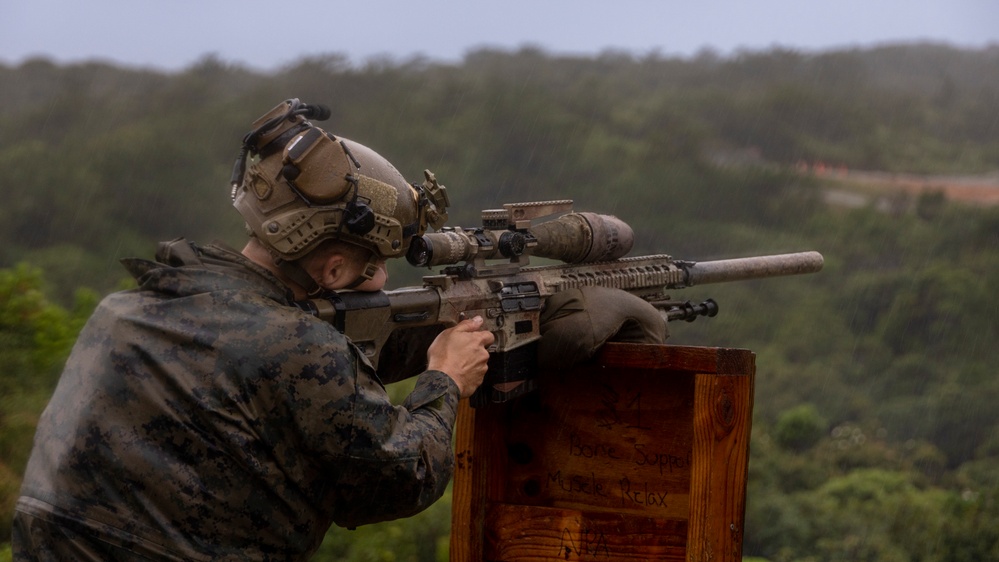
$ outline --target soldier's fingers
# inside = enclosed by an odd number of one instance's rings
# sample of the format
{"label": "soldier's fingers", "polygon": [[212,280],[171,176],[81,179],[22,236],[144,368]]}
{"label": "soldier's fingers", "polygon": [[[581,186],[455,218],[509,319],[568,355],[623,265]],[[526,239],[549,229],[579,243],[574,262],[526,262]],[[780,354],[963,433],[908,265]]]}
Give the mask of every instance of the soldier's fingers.
{"label": "soldier's fingers", "polygon": [[495,342],[495,335],[491,332],[485,330],[480,332],[481,334],[482,346],[488,346]]}
{"label": "soldier's fingers", "polygon": [[484,322],[483,318],[478,315],[472,318],[464,320],[457,324],[454,328],[457,331],[469,332],[480,330]]}

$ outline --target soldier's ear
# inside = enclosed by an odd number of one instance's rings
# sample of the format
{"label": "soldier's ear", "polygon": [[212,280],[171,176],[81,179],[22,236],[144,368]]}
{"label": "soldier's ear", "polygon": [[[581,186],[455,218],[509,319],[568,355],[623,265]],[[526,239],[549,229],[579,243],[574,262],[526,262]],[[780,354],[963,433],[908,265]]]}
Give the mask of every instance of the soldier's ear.
{"label": "soldier's ear", "polygon": [[347,279],[348,276],[354,276],[349,261],[345,255],[336,252],[332,252],[322,258],[319,262],[319,268],[314,277],[319,285],[324,288],[334,290],[342,287],[353,279]]}

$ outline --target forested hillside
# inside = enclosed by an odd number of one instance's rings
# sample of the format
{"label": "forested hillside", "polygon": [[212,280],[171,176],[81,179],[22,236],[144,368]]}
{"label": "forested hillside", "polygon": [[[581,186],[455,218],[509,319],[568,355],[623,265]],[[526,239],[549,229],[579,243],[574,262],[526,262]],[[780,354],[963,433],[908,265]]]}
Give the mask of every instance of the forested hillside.
{"label": "forested hillside", "polygon": [[[37,418],[79,327],[100,295],[127,285],[119,257],[151,255],[156,241],[180,237],[239,245],[245,237],[226,185],[242,138],[255,118],[289,96],[331,106],[328,130],[375,148],[414,181],[429,167],[449,189],[453,224],[473,226],[482,210],[507,202],[571,198],[577,209],[615,214],[636,228],[636,253],[667,253],[690,260],[815,249],[827,257],[824,272],[805,277],[693,288],[680,295],[693,300],[712,297],[722,305],[719,317],[671,327],[675,343],[750,348],[758,354],[745,555],[776,561],[999,561],[999,321],[999,208],[952,202],[938,192],[890,194],[892,205],[835,206],[829,203],[827,178],[803,171],[802,163],[820,162],[836,168],[910,174],[999,175],[999,48],[971,51],[930,44],[808,54],[779,50],[687,59],[607,53],[597,58],[556,57],[537,50],[472,52],[458,65],[440,65],[417,59],[352,66],[337,55],[305,59],[274,74],[259,74],[209,58],[177,75],[95,65],[60,66],[41,59],[0,68],[0,390],[0,545],[8,539],[9,517]],[[427,513],[408,521],[331,532],[317,560],[446,560],[447,498]],[[390,286],[415,284],[423,272],[396,263]]]}

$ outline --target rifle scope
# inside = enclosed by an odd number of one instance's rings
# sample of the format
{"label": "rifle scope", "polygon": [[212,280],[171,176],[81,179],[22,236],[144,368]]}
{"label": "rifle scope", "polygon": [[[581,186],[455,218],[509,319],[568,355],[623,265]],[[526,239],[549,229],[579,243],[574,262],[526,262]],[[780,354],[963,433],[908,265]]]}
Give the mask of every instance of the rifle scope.
{"label": "rifle scope", "polygon": [[490,229],[486,228],[464,229],[445,228],[440,231],[413,238],[406,258],[410,264],[420,267],[454,264],[475,259],[516,259],[521,256],[536,256],[558,260],[568,263],[586,263],[615,260],[627,254],[632,248],[634,235],[630,226],[614,216],[591,213],[570,213],[525,229]]}

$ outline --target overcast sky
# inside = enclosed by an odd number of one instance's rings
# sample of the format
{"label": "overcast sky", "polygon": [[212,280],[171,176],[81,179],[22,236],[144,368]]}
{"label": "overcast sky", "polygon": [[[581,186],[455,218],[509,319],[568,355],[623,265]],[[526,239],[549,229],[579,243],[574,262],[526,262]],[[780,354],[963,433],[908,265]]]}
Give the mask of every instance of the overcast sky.
{"label": "overcast sky", "polygon": [[485,2],[470,0],[294,0],[264,2],[259,0],[0,0],[0,63],[17,64],[30,57],[43,56],[62,63],[97,59],[135,67],[180,70],[208,55],[261,70],[272,70],[307,55],[342,53],[358,64],[378,55],[401,60],[417,55],[444,61],[459,61],[468,50],[484,46],[513,50],[526,44],[541,47],[551,53],[595,54],[610,48],[638,54],[689,55],[708,47],[725,56],[741,49],[762,50],[777,46],[811,52],[823,50],[926,40],[973,48],[999,44],[999,1],[995,0],[697,0],[675,1],[508,0]]}

